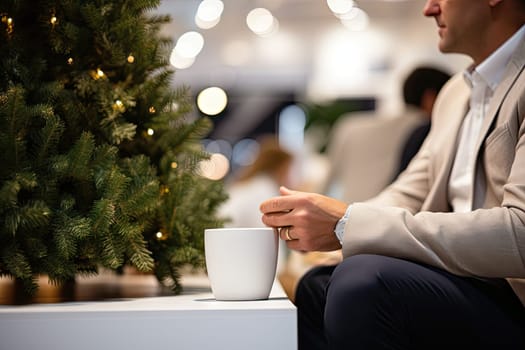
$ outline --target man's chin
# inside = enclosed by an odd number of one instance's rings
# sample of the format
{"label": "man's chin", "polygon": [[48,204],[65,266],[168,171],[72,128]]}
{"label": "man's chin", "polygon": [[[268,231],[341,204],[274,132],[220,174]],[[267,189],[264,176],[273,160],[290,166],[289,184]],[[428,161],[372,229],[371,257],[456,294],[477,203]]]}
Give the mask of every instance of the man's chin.
{"label": "man's chin", "polygon": [[439,43],[438,47],[440,51],[440,52],[445,53],[454,53],[454,52],[450,47],[450,45],[447,45],[447,44],[442,38]]}

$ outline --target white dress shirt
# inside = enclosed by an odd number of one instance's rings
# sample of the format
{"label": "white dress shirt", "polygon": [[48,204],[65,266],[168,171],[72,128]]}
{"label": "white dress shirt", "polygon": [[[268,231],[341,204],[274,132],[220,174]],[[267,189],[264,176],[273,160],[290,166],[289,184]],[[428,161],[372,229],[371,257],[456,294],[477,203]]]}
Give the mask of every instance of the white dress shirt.
{"label": "white dress shirt", "polygon": [[454,212],[468,212],[475,209],[473,202],[474,191],[479,192],[483,191],[481,184],[474,189],[474,182],[476,157],[475,148],[479,138],[483,122],[491,99],[497,86],[502,78],[507,65],[520,40],[525,33],[525,25],[515,34],[479,65],[465,72],[465,78],[472,88],[469,109],[461,127],[458,147],[449,183],[449,200]]}

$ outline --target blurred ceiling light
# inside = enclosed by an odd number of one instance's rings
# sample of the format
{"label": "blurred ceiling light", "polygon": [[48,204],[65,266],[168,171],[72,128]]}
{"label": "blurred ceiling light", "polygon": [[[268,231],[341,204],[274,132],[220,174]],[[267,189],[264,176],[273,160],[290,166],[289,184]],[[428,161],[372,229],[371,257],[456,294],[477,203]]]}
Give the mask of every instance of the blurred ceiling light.
{"label": "blurred ceiling light", "polygon": [[363,10],[357,7],[354,7],[349,11],[337,17],[342,21],[347,20],[351,20],[360,15],[361,12],[363,12]]}
{"label": "blurred ceiling light", "polygon": [[327,4],[331,11],[338,17],[347,13],[355,6],[355,4],[353,0],[327,0]]}
{"label": "blurred ceiling light", "polygon": [[229,170],[229,160],[223,155],[219,153],[215,153],[210,156],[210,159],[201,161],[199,164],[199,171],[200,175],[206,178],[213,180],[219,180],[225,177]]}
{"label": "blurred ceiling light", "polygon": [[194,31],[189,31],[180,36],[176,44],[174,49],[179,56],[187,58],[193,58],[197,56],[203,48],[204,42],[203,36],[199,33]]}
{"label": "blurred ceiling light", "polygon": [[250,60],[252,53],[250,46],[246,41],[239,40],[235,40],[226,44],[223,48],[221,54],[223,61],[227,64],[231,66],[241,66],[245,64]]}
{"label": "blurred ceiling light", "polygon": [[263,33],[258,34],[259,36],[264,37],[269,37],[279,32],[279,21],[276,19],[278,18],[273,17],[273,20],[272,25],[269,30]]}
{"label": "blurred ceiling light", "polygon": [[360,31],[364,30],[368,27],[369,23],[369,18],[366,12],[359,8],[355,7],[348,14],[340,18],[342,24],[347,28],[353,31]]}
{"label": "blurred ceiling light", "polygon": [[220,0],[204,0],[199,4],[195,18],[195,22],[199,28],[205,29],[209,29],[213,27],[219,23],[224,7],[224,3]]}
{"label": "blurred ceiling light", "polygon": [[278,28],[278,23],[277,21],[270,11],[264,8],[255,8],[249,12],[246,18],[246,22],[249,28],[256,34],[261,36],[265,36],[275,32]]}
{"label": "blurred ceiling light", "polygon": [[378,45],[371,37],[371,32],[358,33],[356,32],[350,32],[341,25],[339,28],[335,27],[331,31],[324,33],[321,39],[314,58],[313,72],[312,77],[308,84],[308,94],[311,98],[319,100],[336,98],[344,95],[348,96],[350,92],[361,92],[369,79],[368,64],[373,58],[370,53],[371,45]]}
{"label": "blurred ceiling light", "polygon": [[169,60],[171,65],[178,69],[184,69],[188,68],[194,63],[195,59],[195,57],[183,57],[180,55],[178,53],[175,49],[173,49]]}
{"label": "blurred ceiling light", "polygon": [[280,65],[287,64],[292,64],[303,59],[302,55],[304,50],[301,46],[301,42],[294,33],[283,31],[281,31],[273,37],[272,37],[270,45],[266,40],[259,40],[255,42],[255,53],[258,57],[257,58],[266,64]]}
{"label": "blurred ceiling light", "polygon": [[223,111],[226,106],[228,101],[227,96],[224,90],[218,87],[210,87],[203,90],[198,94],[197,99],[197,105],[200,111],[205,114],[212,116],[216,115]]}
{"label": "blurred ceiling light", "polygon": [[214,27],[220,22],[220,18],[218,18],[213,21],[207,21],[209,22],[204,21],[197,17],[196,16],[195,21],[196,24],[199,28],[204,29],[209,29]]}

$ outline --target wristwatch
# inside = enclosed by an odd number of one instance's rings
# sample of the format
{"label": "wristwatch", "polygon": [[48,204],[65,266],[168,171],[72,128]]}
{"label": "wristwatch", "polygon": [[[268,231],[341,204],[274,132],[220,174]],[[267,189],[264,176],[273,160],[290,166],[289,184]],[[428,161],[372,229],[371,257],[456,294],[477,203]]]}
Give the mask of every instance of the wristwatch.
{"label": "wristwatch", "polygon": [[342,247],[345,228],[351,209],[352,205],[349,205],[346,210],[344,215],[340,218],[335,227],[334,232]]}

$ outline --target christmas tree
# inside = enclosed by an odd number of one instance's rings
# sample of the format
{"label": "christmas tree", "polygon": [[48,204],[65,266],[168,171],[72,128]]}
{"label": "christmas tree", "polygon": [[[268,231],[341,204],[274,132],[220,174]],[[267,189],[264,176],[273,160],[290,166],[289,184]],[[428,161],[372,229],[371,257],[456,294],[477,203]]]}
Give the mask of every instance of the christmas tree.
{"label": "christmas tree", "polygon": [[199,142],[209,131],[212,123],[206,118],[189,119],[188,114],[193,109],[188,87],[173,88],[172,80],[174,73],[167,62],[172,41],[160,35],[160,28],[171,18],[153,12],[160,3],[155,0],[4,0],[0,5],[0,151],[3,157],[0,172],[0,275],[12,277],[22,282],[28,291],[36,291],[35,276],[47,274],[51,282],[59,284],[73,279],[77,274],[95,274],[102,268],[117,270],[129,264],[141,271],[150,271],[177,293],[180,289],[178,270],[183,265],[203,266],[203,232],[205,228],[221,226],[223,222],[215,216],[217,207],[226,197],[221,184],[198,176],[198,163],[208,157]]}

